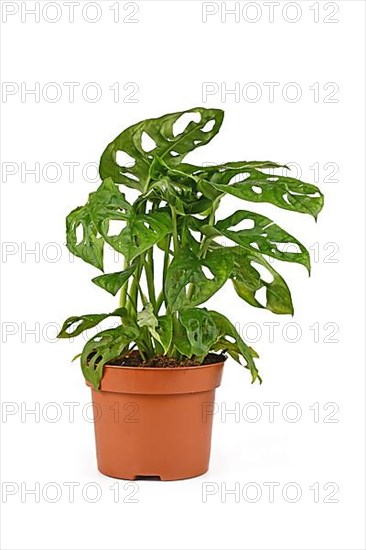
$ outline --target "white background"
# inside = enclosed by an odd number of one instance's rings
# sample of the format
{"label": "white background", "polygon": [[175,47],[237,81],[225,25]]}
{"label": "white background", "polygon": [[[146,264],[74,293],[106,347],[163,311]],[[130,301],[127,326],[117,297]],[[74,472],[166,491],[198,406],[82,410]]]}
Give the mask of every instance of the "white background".
{"label": "white background", "polygon": [[[201,2],[139,2],[137,8],[120,3],[119,23],[113,21],[116,2],[98,2],[100,14],[91,6],[81,17],[86,1],[80,1],[72,24],[64,2],[53,3],[38,21],[23,9],[34,7],[35,2],[2,2],[3,82],[13,83],[13,95],[3,96],[3,146],[2,221],[3,255],[2,326],[3,332],[2,397],[8,415],[2,416],[2,489],[12,487],[3,516],[2,544],[5,549],[196,549],[363,549],[364,369],[363,268],[364,238],[364,52],[363,35],[365,4],[361,1],[280,3],[271,22],[267,3],[239,2],[240,14],[223,18],[225,5],[202,6]],[[249,207],[271,217],[312,249],[313,267],[310,280],[302,266],[285,264],[277,266],[291,286],[296,315],[279,317],[240,302],[228,284],[214,300],[215,306],[238,324],[261,355],[258,365],[265,383],[251,386],[248,373],[229,359],[221,388],[216,392],[220,411],[216,414],[210,471],[204,477],[180,482],[140,482],[130,487],[97,473],[92,425],[81,412],[90,399],[77,364],[69,362],[84,342],[55,341],[56,328],[67,316],[112,310],[115,300],[89,281],[97,271],[77,259],[71,261],[64,246],[64,218],[71,209],[83,203],[98,183],[86,182],[81,169],[88,163],[97,163],[106,144],[132,122],[200,105],[224,108],[226,115],[222,131],[210,145],[190,155],[193,163],[267,159],[300,165],[305,181],[318,181],[327,198],[317,225],[311,218],[258,204]],[[88,82],[96,82],[103,96],[94,103],[80,92]],[[50,170],[39,177],[23,172],[38,163],[41,171],[49,163],[58,163],[61,173]],[[232,198],[224,202],[222,216],[247,205]],[[284,497],[282,491],[288,482],[302,489],[298,502],[291,502],[293,486]],[[38,102],[33,95],[21,96],[21,89],[34,87],[38,81],[41,92]],[[40,502],[21,492],[40,484]],[[247,482],[262,490],[257,502],[251,502],[254,492],[245,493]],[[53,81],[63,95],[52,103],[52,88],[43,87]],[[77,483],[74,502],[70,503],[66,482]],[[65,82],[78,82],[72,103]],[[102,491],[97,503],[88,502],[94,495],[92,482]],[[66,402],[75,403],[75,421],[71,423]],[[206,81],[216,93],[206,98],[201,95]],[[72,182],[66,163],[79,162]],[[279,483],[271,503],[267,482]],[[270,342],[268,322],[276,322],[274,342]],[[120,97],[117,103],[110,87],[119,82]],[[215,492],[203,502],[204,482]],[[266,402],[277,403],[273,423]],[[302,96],[291,102],[295,88],[285,86],[294,82]],[[40,417],[20,412],[40,406]],[[224,495],[237,484],[239,498]],[[237,84],[241,96],[224,95]],[[61,490],[59,502],[50,503],[57,487]],[[112,484],[120,490],[119,502],[115,504]],[[204,9],[218,12],[201,21]],[[273,102],[269,97],[269,82],[275,83]],[[314,497],[314,484],[319,484],[319,503]],[[224,412],[236,407],[240,418]],[[335,502],[325,502],[336,487]],[[53,414],[62,412],[61,420],[52,423]],[[41,493],[47,483],[54,484],[45,495]],[[9,13],[18,10],[4,21],[5,4]],[[125,102],[132,90],[134,102]],[[300,413],[297,423],[288,421]],[[258,422],[249,422],[259,412]]]}

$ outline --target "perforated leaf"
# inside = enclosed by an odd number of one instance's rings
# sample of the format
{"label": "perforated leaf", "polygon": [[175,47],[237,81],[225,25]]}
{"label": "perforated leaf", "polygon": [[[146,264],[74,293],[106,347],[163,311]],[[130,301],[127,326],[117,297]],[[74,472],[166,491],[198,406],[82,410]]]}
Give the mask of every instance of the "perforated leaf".
{"label": "perforated leaf", "polygon": [[[226,281],[231,273],[233,266],[233,256],[230,254],[224,254],[220,251],[209,251],[205,258],[198,258],[190,249],[186,248],[177,256],[172,261],[168,269],[165,284],[165,292],[170,308],[174,311],[187,307],[191,307],[204,302],[217,292]],[[189,284],[193,284],[193,291],[189,296],[187,293],[187,288]],[[204,274],[204,268],[209,271]]]}
{"label": "perforated leaf", "polygon": [[[101,158],[99,171],[102,179],[110,177],[117,183],[121,183],[144,192],[150,179],[150,164],[155,155],[165,160],[173,166],[179,164],[190,151],[209,142],[217,133],[221,126],[224,114],[222,110],[199,108],[170,114],[160,117],[143,121],[128,128],[124,131],[107,146]],[[125,164],[119,165],[118,160],[119,153],[124,153],[126,159]],[[178,128],[179,122],[183,117],[187,119],[186,127]],[[150,145],[144,148],[144,139],[146,135]]]}
{"label": "perforated leaf", "polygon": [[[207,226],[202,228],[203,231],[212,236],[220,234],[228,238],[250,252],[259,252],[280,260],[302,264],[310,271],[310,260],[308,251],[298,240],[268,218],[259,214],[247,211],[238,211],[225,219],[217,222],[213,229]],[[246,220],[246,228],[235,230],[235,226]]]}
{"label": "perforated leaf", "polygon": [[85,345],[81,355],[81,365],[82,371],[86,379],[93,385],[96,390],[99,387],[103,372],[103,367],[110,361],[116,358],[126,351],[130,343],[138,339],[140,332],[137,326],[130,323],[129,326],[122,326],[102,331],[89,340]]}
{"label": "perforated leaf", "polygon": [[[293,305],[290,291],[286,283],[279,273],[266,261],[262,255],[254,252],[248,253],[239,247],[233,248],[234,258],[234,268],[230,278],[232,279],[235,290],[239,296],[253,306],[261,308],[265,308],[277,314],[293,314]],[[263,288],[265,288],[264,302],[259,301],[258,296],[258,292]],[[262,265],[267,276],[263,278],[260,268]]]}
{"label": "perforated leaf", "polygon": [[187,338],[191,347],[191,355],[195,355],[202,359],[208,354],[212,346],[217,339],[218,335],[218,331],[216,325],[206,308],[188,308],[180,312],[179,319],[180,322],[186,330]]}
{"label": "perforated leaf", "polygon": [[63,325],[58,335],[58,338],[68,338],[75,337],[79,335],[84,331],[97,325],[106,318],[114,316],[121,317],[125,317],[127,313],[125,308],[118,308],[111,313],[93,314],[88,314],[80,316],[74,316],[70,317],[64,321]]}
{"label": "perforated leaf", "polygon": [[[212,321],[215,323],[218,335],[216,344],[214,346],[214,350],[227,350],[230,354],[234,353],[234,359],[241,356],[245,361],[246,364],[244,366],[250,370],[252,377],[252,384],[257,379],[262,382],[255,364],[253,360],[259,356],[251,347],[247,346],[234,326],[225,316],[215,311],[209,311]],[[228,337],[232,339],[228,341]]]}
{"label": "perforated leaf", "polygon": [[[82,258],[86,262],[103,271],[103,252],[104,242],[103,238],[99,235],[97,230],[93,223],[87,206],[83,206],[75,209],[66,217],[66,244],[71,253],[78,257]],[[81,235],[77,234],[81,231]]]}
{"label": "perforated leaf", "polygon": [[122,230],[119,234],[115,235],[105,236],[106,241],[116,250],[125,256],[128,261],[131,261],[144,252],[156,244],[172,231],[171,217],[167,211],[160,211],[147,214],[131,215],[129,218],[129,223]]}
{"label": "perforated leaf", "polygon": [[318,187],[287,176],[266,174],[257,169],[253,169],[249,167],[242,166],[237,168],[229,168],[222,172],[218,171],[213,174],[210,179],[210,184],[218,191],[224,194],[228,193],[242,199],[254,202],[265,202],[273,204],[281,208],[292,211],[309,214],[316,219],[324,204],[324,198]]}

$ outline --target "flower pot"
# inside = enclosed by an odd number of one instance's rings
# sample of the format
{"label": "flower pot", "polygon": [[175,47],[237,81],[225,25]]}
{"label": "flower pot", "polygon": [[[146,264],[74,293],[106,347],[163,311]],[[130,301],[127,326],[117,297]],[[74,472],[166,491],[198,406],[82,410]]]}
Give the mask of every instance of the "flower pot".
{"label": "flower pot", "polygon": [[224,362],[202,366],[169,368],[156,368],[105,366],[100,391],[92,390],[98,468],[101,473],[113,477],[132,480],[147,477],[156,477],[162,480],[177,480],[201,475],[208,471],[215,392],[215,388],[220,385]]}

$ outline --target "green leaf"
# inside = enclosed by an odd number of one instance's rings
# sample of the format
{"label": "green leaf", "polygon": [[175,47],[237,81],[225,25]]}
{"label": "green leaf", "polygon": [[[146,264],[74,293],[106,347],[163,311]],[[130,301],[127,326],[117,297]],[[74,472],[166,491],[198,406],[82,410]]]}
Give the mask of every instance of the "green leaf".
{"label": "green leaf", "polygon": [[157,331],[160,337],[160,342],[163,347],[164,353],[167,354],[172,342],[173,334],[173,321],[172,316],[168,315],[158,316],[158,324]]}
{"label": "green leaf", "polygon": [[106,241],[116,250],[125,256],[127,261],[131,261],[156,244],[172,231],[172,224],[170,214],[166,211],[157,211],[152,213],[146,214],[131,215],[125,228],[116,236],[105,236]]}
{"label": "green leaf", "polygon": [[181,311],[179,315],[179,320],[186,330],[187,337],[191,347],[191,354],[198,356],[198,359],[202,360],[209,352],[213,344],[217,339],[218,333],[215,322],[213,321],[209,312],[204,308],[200,309],[190,308]]}
{"label": "green leaf", "polygon": [[[171,167],[159,157],[155,157],[152,162],[150,175],[155,181],[149,185],[149,189],[145,195],[149,198],[153,198],[165,201],[176,209],[177,213],[184,215],[189,214],[209,212],[212,207],[211,197],[201,196],[200,180],[194,176],[190,175],[179,169],[180,165],[175,168]],[[211,187],[211,190],[217,195],[221,194]]]}
{"label": "green leaf", "polygon": [[127,312],[125,308],[118,308],[111,313],[93,314],[88,314],[80,316],[73,316],[66,319],[57,337],[60,338],[68,338],[75,337],[79,335],[84,331],[97,325],[106,318],[114,316],[121,317],[125,317]]}
{"label": "green leaf", "polygon": [[[186,248],[177,256],[172,261],[168,269],[165,284],[165,293],[169,306],[173,312],[187,307],[195,306],[206,301],[221,288],[228,278],[232,270],[234,260],[232,254],[224,254],[220,251],[213,250],[208,252],[205,258],[198,258],[190,249]],[[192,294],[187,296],[186,287],[191,283],[194,285]],[[202,268],[206,268],[210,273],[207,277]]]}
{"label": "green leaf", "polygon": [[[125,199],[124,195],[118,190],[112,179],[108,178],[102,182],[97,191],[90,194],[86,205],[77,208],[68,215],[66,221],[66,236],[68,249],[75,255],[94,266],[103,271],[103,255],[104,241],[108,241],[108,230],[110,221],[115,220],[127,221],[131,207]],[[82,231],[82,237],[78,238],[77,231]]]}
{"label": "green leaf", "polygon": [[[71,253],[78,257],[82,258],[86,262],[103,271],[103,253],[104,241],[98,234],[97,230],[93,223],[87,206],[83,206],[75,209],[66,217],[66,244]],[[82,235],[80,239],[77,234],[78,229],[82,231]]]}
{"label": "green leaf", "polygon": [[[273,204],[281,208],[296,212],[309,214],[316,219],[324,204],[324,199],[323,195],[318,188],[314,185],[303,182],[294,178],[278,175],[273,175],[267,174],[255,169],[243,167],[237,168],[230,168],[222,172],[217,172],[211,177],[210,184],[218,191],[224,194],[228,193],[242,199],[254,202],[265,202]],[[230,183],[233,178],[238,179],[238,182]]]}
{"label": "green leaf", "polygon": [[159,202],[164,201],[172,207],[180,214],[185,214],[185,201],[189,198],[194,201],[195,196],[192,192],[192,189],[184,185],[173,180],[167,176],[163,176],[152,184],[149,188],[149,191],[145,194],[140,196],[152,200],[157,198]]}
{"label": "green leaf", "polygon": [[[217,351],[220,349],[222,350],[226,350],[232,355],[234,359],[238,356],[242,356],[247,364],[243,365],[251,371],[252,379],[252,383],[257,379],[262,382],[254,362],[254,358],[258,358],[258,354],[251,348],[247,346],[240,336],[236,329],[228,319],[223,315],[214,311],[209,311],[211,318],[216,326],[218,334],[217,342],[213,349]],[[235,341],[233,342],[227,339],[229,337]]]}
{"label": "green leaf", "polygon": [[[166,210],[137,214],[114,183],[111,178],[106,178],[95,193],[90,194],[87,206],[94,224],[98,231],[106,242],[114,249],[124,255],[129,262],[154,245],[164,237],[171,232],[172,227],[170,213]],[[114,230],[116,234],[111,234],[113,228],[109,223],[113,221],[121,221],[124,227]]]}
{"label": "green leaf", "polygon": [[240,364],[241,364],[240,355],[240,351],[236,343],[235,342],[233,343],[227,340],[223,339],[218,339],[212,346],[212,351],[216,351],[221,353],[224,354],[228,353],[234,360]]}
{"label": "green leaf", "polygon": [[137,314],[137,325],[142,328],[142,327],[146,327],[150,333],[159,343],[163,345],[158,332],[157,333],[158,324],[158,320],[154,313],[153,307],[151,303],[147,303],[142,311]]}
{"label": "green leaf", "polygon": [[115,296],[120,289],[134,272],[136,268],[137,264],[133,264],[123,271],[114,273],[101,275],[92,279],[95,284]]}
{"label": "green leaf", "polygon": [[85,378],[93,385],[95,389],[99,388],[100,383],[103,373],[103,368],[108,362],[120,356],[121,354],[126,352],[130,343],[135,341],[139,336],[140,330],[130,322],[129,326],[122,326],[102,331],[89,340],[84,346],[81,357],[81,367]]}
{"label": "green leaf", "polygon": [[171,319],[173,319],[173,339],[174,345],[180,354],[186,357],[191,358],[193,354],[192,347],[187,335],[187,331],[175,316]]}
{"label": "green leaf", "polygon": [[[234,268],[231,277],[235,290],[239,296],[253,306],[267,309],[277,314],[293,314],[293,306],[290,291],[285,281],[273,267],[258,253],[248,253],[238,247],[234,247],[233,251],[235,255]],[[265,286],[266,290],[266,301],[263,306],[256,298],[256,293]],[[258,264],[262,265],[266,270],[271,281],[264,280],[261,276],[260,272],[256,266]]]}
{"label": "green leaf", "polygon": [[109,224],[111,220],[127,222],[132,211],[132,207],[126,200],[124,194],[120,192],[118,187],[111,178],[106,178],[94,193],[90,193],[88,203],[87,203],[91,218],[99,233],[103,235],[108,235]]}
{"label": "green leaf", "polygon": [[[126,129],[109,144],[102,155],[99,168],[101,179],[110,177],[117,183],[121,183],[141,191],[145,191],[150,178],[150,165],[154,156],[158,156],[172,166],[178,166],[189,151],[206,144],[217,134],[221,126],[224,114],[222,110],[201,108],[198,107],[190,110],[165,115],[159,118],[145,120]],[[184,114],[185,118],[189,114],[193,114],[197,121],[190,121],[184,129],[178,133],[175,125]],[[122,166],[118,165],[118,151],[126,153],[131,160]],[[144,149],[143,140],[145,136],[152,141],[148,151]],[[214,126],[206,131],[207,125],[212,122]]]}
{"label": "green leaf", "polygon": [[[304,265],[310,273],[310,260],[308,251],[298,240],[268,218],[256,213],[245,211],[238,211],[225,219],[217,222],[213,228],[206,226],[200,230],[213,237],[220,235],[227,237],[249,252],[265,254],[280,260],[298,263]],[[234,231],[231,229],[245,220],[247,221],[248,228]],[[296,251],[290,251],[295,247]]]}

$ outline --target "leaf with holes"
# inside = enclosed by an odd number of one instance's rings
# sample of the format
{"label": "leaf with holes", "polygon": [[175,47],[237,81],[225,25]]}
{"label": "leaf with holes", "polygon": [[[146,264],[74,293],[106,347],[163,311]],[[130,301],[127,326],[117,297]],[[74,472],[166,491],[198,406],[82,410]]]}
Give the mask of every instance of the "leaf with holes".
{"label": "leaf with holes", "polygon": [[93,327],[97,325],[106,318],[115,316],[120,317],[125,317],[127,313],[125,308],[119,308],[111,313],[103,314],[88,314],[81,316],[73,316],[66,319],[57,337],[60,338],[68,338],[75,337],[79,335],[84,331]]}
{"label": "leaf with holes", "polygon": [[[157,211],[150,213],[137,214],[110,178],[106,178],[95,193],[90,194],[87,206],[95,226],[105,241],[113,248],[125,256],[127,260],[131,261],[145,251],[153,246],[171,232],[171,220],[170,213],[166,210]],[[115,221],[118,225],[117,229],[110,224]]]}
{"label": "leaf with holes", "polygon": [[[187,248],[182,251],[180,255],[175,257],[168,268],[165,283],[165,294],[167,298],[168,304],[172,311],[177,311],[177,310],[198,305],[206,301],[219,290],[229,277],[233,267],[234,260],[232,254],[224,254],[220,251],[209,251],[205,258],[199,258],[189,249]],[[187,295],[187,286],[192,283],[192,292]]]}
{"label": "leaf with holes", "polygon": [[[124,131],[107,146],[101,158],[99,170],[102,179],[110,177],[116,182],[141,191],[145,191],[150,180],[150,165],[155,155],[167,161],[172,167],[180,164],[186,154],[198,147],[207,144],[218,132],[221,126],[223,118],[223,111],[216,109],[198,108],[170,114],[158,118],[145,120],[128,128]],[[124,159],[120,160],[121,155]]]}
{"label": "leaf with holes", "polygon": [[90,193],[87,205],[92,220],[99,233],[104,236],[108,234],[109,223],[112,221],[116,221],[127,222],[132,212],[131,206],[126,199],[124,194],[120,192],[118,187],[115,184],[111,178],[106,178],[94,193]]}
{"label": "leaf with holes", "polygon": [[206,308],[199,309],[195,308],[190,308],[181,311],[179,317],[180,322],[186,330],[187,337],[191,347],[191,351],[192,355],[196,355],[199,360],[203,360],[204,358],[210,351],[212,346],[217,339],[218,333],[215,322],[212,319]]}
{"label": "leaf with holes", "polygon": [[[104,242],[107,236],[110,222],[116,220],[126,222],[130,213],[130,206],[125,197],[118,189],[112,180],[109,178],[104,180],[97,190],[89,195],[88,201],[85,205],[74,210],[67,216],[66,223],[66,236],[68,249],[75,255],[94,266],[103,271],[103,260]],[[78,231],[82,231],[82,236],[78,237]]]}
{"label": "leaf with holes", "polygon": [[273,204],[281,208],[296,212],[309,214],[316,219],[324,204],[324,198],[318,187],[290,177],[266,174],[259,170],[244,167],[234,168],[230,168],[222,172],[217,172],[212,175],[209,182],[215,189],[223,194],[228,193],[242,199],[253,202],[265,202]]}
{"label": "leaf with holes", "polygon": [[[257,378],[261,383],[262,381],[258,374],[258,370],[255,365],[254,360],[258,355],[253,349],[245,344],[235,327],[232,324],[225,316],[215,311],[208,311],[209,314],[216,327],[218,335],[216,345],[213,346],[216,351],[226,349],[230,354],[234,351],[234,359],[235,355],[240,356],[244,359],[247,364],[243,365],[251,371],[252,379],[252,384]],[[232,338],[231,342],[228,338]]]}
{"label": "leaf with holes", "polygon": [[136,269],[137,265],[133,264],[123,271],[114,273],[101,275],[92,279],[92,281],[98,286],[115,296],[122,286],[125,284]]}
{"label": "leaf with holes", "polygon": [[[302,264],[310,271],[310,260],[308,251],[298,240],[268,218],[256,213],[245,211],[238,211],[225,219],[217,222],[213,228],[207,225],[200,228],[204,233],[213,238],[216,236],[221,235],[228,238],[249,252],[265,254],[280,260]],[[245,228],[234,231],[233,228],[245,221]],[[291,248],[295,248],[295,251],[291,251]]]}
{"label": "leaf with holes", "polygon": [[[255,307],[265,308],[277,314],[293,314],[293,306],[290,291],[285,281],[273,267],[264,259],[262,255],[254,252],[248,253],[239,247],[233,247],[234,259],[234,267],[231,276],[235,290],[239,296],[251,305]],[[265,288],[265,302],[263,306],[257,298],[257,292]],[[263,278],[265,275],[261,275],[261,266],[267,277]]]}
{"label": "leaf with holes", "polygon": [[[97,230],[93,223],[87,206],[83,206],[75,209],[66,217],[66,241],[67,247],[72,254],[83,259],[86,262],[103,271],[103,254],[104,242],[103,238],[99,235]],[[78,232],[81,229],[82,235],[79,239]]]}
{"label": "leaf with holes", "polygon": [[162,240],[166,235],[170,234],[172,230],[172,226],[170,214],[166,211],[156,211],[152,213],[133,215],[129,217],[128,223],[119,234],[105,236],[105,240],[116,250],[125,256],[128,262],[133,260]]}
{"label": "leaf with holes", "polygon": [[140,331],[137,326],[129,322],[129,326],[122,326],[102,331],[89,340],[84,347],[81,356],[81,367],[85,378],[92,384],[95,389],[99,388],[100,382],[102,377],[104,365],[126,352],[130,343],[136,341],[140,335]]}

